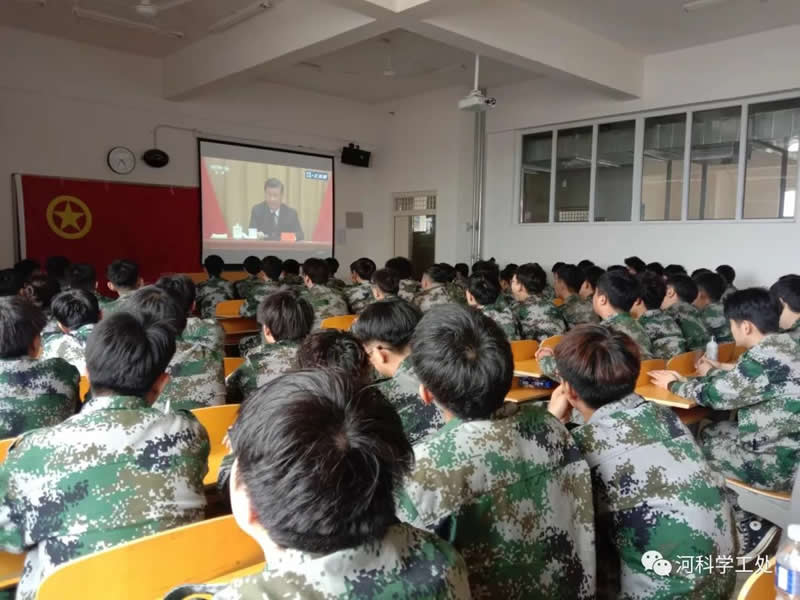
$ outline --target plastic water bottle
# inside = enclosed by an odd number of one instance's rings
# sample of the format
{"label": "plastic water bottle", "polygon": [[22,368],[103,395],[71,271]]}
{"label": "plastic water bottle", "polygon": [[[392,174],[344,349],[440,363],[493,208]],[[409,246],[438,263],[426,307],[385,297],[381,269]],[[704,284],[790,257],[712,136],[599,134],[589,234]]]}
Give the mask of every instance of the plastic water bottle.
{"label": "plastic water bottle", "polygon": [[719,356],[719,348],[714,336],[707,344],[705,352],[706,357],[710,360],[717,361]]}
{"label": "plastic water bottle", "polygon": [[800,600],[800,524],[791,524],[787,529],[782,539],[776,558],[775,580],[776,600]]}
{"label": "plastic water bottle", "polygon": [[233,238],[236,239],[241,239],[243,236],[243,230],[242,226],[238,223],[236,223],[233,227]]}

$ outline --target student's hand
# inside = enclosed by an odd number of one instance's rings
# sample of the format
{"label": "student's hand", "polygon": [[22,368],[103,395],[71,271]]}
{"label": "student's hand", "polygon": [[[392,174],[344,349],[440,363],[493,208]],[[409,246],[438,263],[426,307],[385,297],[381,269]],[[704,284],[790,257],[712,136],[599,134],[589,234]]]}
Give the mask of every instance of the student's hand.
{"label": "student's hand", "polygon": [[722,363],[707,358],[704,356],[699,359],[696,365],[696,371],[699,376],[705,376],[713,369],[719,369]]}
{"label": "student's hand", "polygon": [[675,381],[685,381],[685,379],[678,373],[674,371],[664,370],[656,370],[648,373],[652,383],[658,387],[669,390],[669,384]]}
{"label": "student's hand", "polygon": [[554,356],[554,350],[551,348],[545,347],[538,349],[535,355],[536,361],[540,360],[545,357],[550,357]]}
{"label": "student's hand", "polygon": [[567,423],[571,415],[571,407],[564,389],[562,385],[559,385],[553,392],[548,404],[548,411],[563,423]]}

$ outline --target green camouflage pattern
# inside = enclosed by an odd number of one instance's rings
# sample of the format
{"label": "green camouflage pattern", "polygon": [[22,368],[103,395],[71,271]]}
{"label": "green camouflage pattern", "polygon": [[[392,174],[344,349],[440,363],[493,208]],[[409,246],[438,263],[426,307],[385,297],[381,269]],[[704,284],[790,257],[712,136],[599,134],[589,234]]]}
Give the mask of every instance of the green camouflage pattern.
{"label": "green camouflage pattern", "polygon": [[724,308],[722,303],[712,303],[700,310],[701,317],[707,328],[710,330],[711,334],[718,343],[726,343],[735,341],[731,332],[729,320],[724,316]]}
{"label": "green camouflage pattern", "polygon": [[412,279],[404,279],[399,282],[399,289],[398,296],[408,302],[413,303],[417,295],[422,291],[421,288],[420,282]]}
{"label": "green camouflage pattern", "polygon": [[491,419],[470,421],[453,418],[440,431],[415,446],[416,465],[398,498],[398,516],[410,524],[436,533],[453,544],[466,560],[472,596],[477,598],[511,600],[519,598],[594,598],[595,584],[594,512],[589,468],[566,429],[542,407],[509,404],[503,406]]}
{"label": "green camouflage pattern", "polygon": [[335,277],[336,276],[331,276],[326,283],[327,287],[334,289],[341,290],[348,286],[345,282],[340,279]]}
{"label": "green camouflage pattern", "polygon": [[255,285],[250,285],[245,296],[242,298],[244,302],[240,309],[240,316],[251,318],[256,317],[258,307],[263,299],[276,292],[286,289],[277,282],[264,280]]}
{"label": "green camouflage pattern", "polygon": [[294,368],[295,359],[299,343],[290,341],[283,341],[272,344],[265,344],[250,352],[247,356],[244,363],[228,376],[226,382],[228,403],[239,403],[245,400],[259,388],[280,375]]}
{"label": "green camouflage pattern", "polygon": [[800,319],[798,319],[793,326],[788,329],[784,332],[797,341],[800,342]]}
{"label": "green camouflage pattern", "polygon": [[305,286],[304,281],[302,276],[298,275],[288,274],[284,274],[280,280],[281,283],[288,286],[304,288]]}
{"label": "green camouflage pattern", "polygon": [[95,290],[92,293],[95,297],[101,310],[104,310],[104,307],[112,301],[112,299],[108,297],[101,294]]}
{"label": "green camouflage pattern", "polygon": [[679,301],[664,310],[666,313],[674,318],[678,323],[682,331],[687,347],[687,351],[700,350],[705,350],[706,345],[711,339],[711,333],[697,308],[692,305],[682,301]]}
{"label": "green camouflage pattern", "polygon": [[547,283],[541,292],[541,296],[546,299],[552,301],[554,300],[556,296],[554,288],[551,284]]}
{"label": "green camouflage pattern", "polygon": [[655,358],[666,360],[688,351],[686,343],[681,328],[673,317],[659,309],[648,310],[639,317],[638,322],[642,327],[652,343],[652,352]]}
{"label": "green camouflage pattern", "polygon": [[499,299],[497,303],[480,307],[479,310],[486,316],[492,319],[503,330],[510,342],[522,339],[520,333],[520,325],[514,313],[508,305],[507,306],[503,300]]}
{"label": "green camouflage pattern", "polygon": [[591,302],[581,299],[580,296],[573,294],[568,297],[560,307],[558,308],[564,321],[569,329],[582,324],[597,324],[600,320],[594,311]]}
{"label": "green camouflage pattern", "polygon": [[301,294],[312,306],[314,310],[315,316],[313,327],[314,330],[321,328],[322,321],[330,317],[350,314],[345,300],[341,294],[327,286],[315,285],[310,288],[306,288]]}
{"label": "green camouflage pattern", "polygon": [[415,444],[438,430],[445,424],[440,411],[434,404],[425,404],[419,395],[420,384],[409,358],[405,358],[400,364],[394,376],[377,384],[378,388],[398,413],[402,421],[404,430],[411,444]]}
{"label": "green camouflage pattern", "polygon": [[623,333],[632,338],[639,348],[641,356],[641,360],[649,360],[654,358],[653,349],[650,339],[641,324],[627,312],[620,312],[609,317],[603,320],[600,325],[612,330]]}
{"label": "green camouflage pattern", "polygon": [[549,337],[565,333],[566,325],[561,313],[551,300],[531,295],[526,300],[512,304],[512,309],[519,323],[521,339],[541,341]]}
{"label": "green camouflage pattern", "polygon": [[[683,557],[708,557],[727,556],[736,556],[731,508],[726,499],[723,478],[711,469],[690,432],[671,409],[647,401],[634,394],[597,409],[586,424],[572,430],[572,434],[591,470],[593,484],[597,547],[598,598],[639,600],[688,598],[714,600],[726,600],[731,597],[736,578],[735,567],[725,573],[681,568]],[[672,564],[672,572],[667,577],[645,569],[641,559],[647,551],[657,551]]]}
{"label": "green camouflage pattern", "polygon": [[0,439],[10,438],[33,429],[55,425],[74,415],[79,405],[79,384],[80,376],[78,370],[61,358],[39,359],[23,357],[14,359],[0,359]]}
{"label": "green camouflage pattern", "polygon": [[367,282],[364,282],[344,287],[342,291],[350,311],[350,314],[359,314],[369,305],[375,301],[371,284]]}
{"label": "green camouflage pattern", "polygon": [[669,385],[670,391],[682,397],[693,399],[700,405],[719,410],[737,410],[737,422],[720,422],[704,428],[700,436],[704,452],[714,468],[728,477],[736,478],[756,487],[776,491],[790,491],[800,455],[800,345],[787,334],[769,334],[760,343],[746,351],[739,359],[733,371],[713,370],[704,377],[691,378],[685,382],[674,382]]}
{"label": "green camouflage pattern", "polygon": [[126,294],[115,299],[109,300],[103,305],[102,309],[103,313],[102,317],[107,317],[116,312],[124,310],[125,305],[127,301],[126,298],[129,294]]}
{"label": "green camouflage pattern", "polygon": [[86,376],[85,349],[87,340],[94,328],[96,324],[87,324],[67,333],[61,332],[42,338],[42,351],[41,358],[45,359],[54,358],[62,358],[75,367],[79,372],[81,376]]}
{"label": "green camouflage pattern", "polygon": [[451,299],[451,302],[465,306],[467,305],[465,289],[460,285],[454,281],[446,283],[442,285]]}
{"label": "green camouflage pattern", "polygon": [[260,273],[255,275],[248,274],[245,278],[237,281],[233,283],[234,296],[238,299],[245,299],[250,293],[252,289],[259,286],[263,283],[263,279],[261,278]]}
{"label": "green camouflage pattern", "polygon": [[199,283],[196,287],[196,306],[200,316],[204,319],[214,318],[216,313],[216,307],[220,302],[234,299],[234,294],[233,285],[229,282],[219,277],[209,277],[206,281]]}
{"label": "green camouflage pattern", "polygon": [[[426,312],[435,306],[445,304],[450,304],[454,302],[452,297],[448,292],[445,286],[438,284],[428,289],[420,291],[414,298],[413,302],[422,312]],[[400,296],[403,297],[402,290]]]}
{"label": "green camouflage pattern", "polygon": [[144,400],[134,397],[104,396],[88,400],[81,413],[56,426],[31,432],[21,437],[11,449],[0,469],[0,548],[15,553],[27,552],[24,571],[17,592],[17,600],[34,600],[39,583],[59,565],[79,557],[148,535],[203,519],[206,505],[203,482],[207,469],[209,441],[205,430],[193,415],[185,412],[166,414],[147,406]]}

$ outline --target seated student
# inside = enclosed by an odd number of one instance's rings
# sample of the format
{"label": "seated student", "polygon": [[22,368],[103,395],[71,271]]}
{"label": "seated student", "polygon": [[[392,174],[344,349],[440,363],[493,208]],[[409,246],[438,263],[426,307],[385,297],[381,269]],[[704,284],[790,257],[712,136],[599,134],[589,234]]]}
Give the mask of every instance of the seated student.
{"label": "seated student", "polygon": [[252,255],[245,258],[243,265],[244,269],[247,274],[245,278],[235,282],[233,286],[235,296],[239,299],[246,299],[252,288],[259,286],[262,282],[261,276],[261,260],[255,256]]}
{"label": "seated student", "polygon": [[327,285],[331,288],[341,290],[346,286],[345,282],[337,278],[336,275],[339,269],[340,265],[339,261],[333,257],[324,258],[326,264],[328,267],[330,275]]}
{"label": "seated student", "polygon": [[196,288],[196,300],[198,311],[203,319],[215,318],[217,304],[234,298],[233,284],[221,277],[225,267],[225,261],[218,255],[209,255],[204,261],[204,267],[208,275],[208,279],[198,284]]}
{"label": "seated student", "polygon": [[721,265],[716,268],[716,272],[724,278],[726,285],[726,289],[722,296],[723,300],[738,289],[733,285],[736,278],[736,273],[733,267],[729,265]]}
{"label": "seated student", "polygon": [[519,266],[517,263],[509,263],[500,271],[499,278],[502,296],[510,307],[514,302],[514,298],[511,286],[513,278]]}
{"label": "seated student", "polygon": [[454,305],[437,307],[422,318],[411,341],[411,362],[422,384],[420,392],[424,402],[437,405],[447,425],[414,448],[416,463],[399,496],[399,517],[408,523],[434,532],[451,542],[465,558],[473,598],[502,599],[531,598],[594,598],[595,586],[594,526],[590,472],[566,429],[542,407],[503,403],[513,378],[513,357],[505,334],[492,320],[475,311]]}
{"label": "seated student", "polygon": [[200,343],[219,353],[224,354],[224,331],[214,318],[204,319],[193,316],[196,312],[196,286],[189,276],[181,274],[160,277],[155,286],[168,292],[186,311],[186,326],[182,335],[177,338],[179,353],[181,349],[181,342]]}
{"label": "seated student", "polygon": [[664,268],[662,264],[658,262],[653,262],[646,265],[646,271],[655,274],[663,279],[664,273]]}
{"label": "seated student", "polygon": [[396,257],[388,260],[385,264],[385,268],[394,270],[398,275],[400,279],[400,287],[399,296],[406,301],[413,302],[416,296],[421,290],[420,282],[413,278],[413,267],[408,258],[402,257]]}
{"label": "seated student", "polygon": [[700,310],[701,317],[714,338],[719,343],[734,342],[728,321],[724,315],[724,310],[721,299],[725,289],[725,280],[716,273],[709,271],[700,274],[693,278],[698,288],[698,293],[693,305]]}
{"label": "seated student", "polygon": [[642,259],[637,256],[633,256],[625,259],[624,262],[627,269],[630,274],[634,276],[638,275],[646,270],[646,263]]}
{"label": "seated student", "polygon": [[800,276],[796,275],[787,275],[780,278],[770,289],[770,293],[773,298],[778,301],[782,308],[779,324],[782,331],[788,334],[797,341],[800,341]]}
{"label": "seated student", "polygon": [[313,369],[322,368],[337,369],[344,372],[350,377],[365,384],[372,383],[372,371],[369,357],[360,341],[351,332],[336,330],[321,330],[309,334],[298,348],[296,357],[295,366],[300,369]]}
{"label": "seated student", "polygon": [[280,279],[281,283],[296,289],[305,289],[303,278],[300,274],[300,265],[296,259],[286,259],[282,265],[282,271]]}
{"label": "seated student", "polygon": [[50,318],[50,305],[53,298],[59,293],[60,289],[58,281],[48,275],[42,274],[34,274],[29,281],[24,284],[21,291],[21,295],[44,312],[47,317]]}
{"label": "seated student", "polygon": [[59,327],[59,334],[50,335],[42,339],[42,358],[62,358],[76,368],[82,377],[86,375],[85,354],[85,349],[88,338],[102,315],[96,297],[88,291],[81,289],[69,289],[55,296],[51,304],[52,314]]}
{"label": "seated student", "polygon": [[595,312],[602,320],[600,324],[611,329],[624,333],[631,337],[638,346],[642,360],[648,360],[654,358],[652,343],[644,328],[630,314],[631,308],[640,295],[639,285],[636,279],[627,272],[615,271],[603,275],[598,282],[597,290],[593,299],[593,307]]}
{"label": "seated student", "polygon": [[630,311],[631,315],[638,321],[651,341],[653,354],[655,358],[666,360],[683,353],[687,351],[687,345],[680,327],[674,318],[660,309],[666,293],[666,285],[662,277],[653,272],[645,271],[637,277],[639,288],[639,297],[634,303]]}
{"label": "seated student", "polygon": [[60,289],[64,289],[68,286],[67,277],[67,270],[70,265],[70,260],[64,256],[57,255],[48,257],[45,262],[45,270],[48,277],[56,282]]}
{"label": "seated student", "polygon": [[[699,377],[687,379],[672,371],[658,371],[651,374],[654,383],[682,397],[693,399],[700,405],[719,410],[738,409],[736,421],[720,421],[701,430],[700,437],[704,452],[711,465],[725,476],[741,480],[752,486],[773,491],[790,491],[800,457],[800,414],[793,407],[800,405],[800,345],[787,334],[779,332],[780,305],[765,289],[751,288],[734,293],[725,300],[725,314],[729,321],[736,344],[747,349],[735,365],[727,365],[703,359],[698,366]],[[776,532],[776,528],[764,526],[753,515],[737,510],[737,527],[740,537],[740,556],[756,556],[769,544]]]}
{"label": "seated student", "polygon": [[322,259],[310,258],[303,263],[303,278],[305,290],[300,294],[307,299],[315,311],[315,320],[313,329],[319,329],[323,320],[330,317],[350,314],[345,300],[340,293],[326,286],[329,276],[327,266]]}
{"label": "seated student", "polygon": [[111,302],[111,299],[101,294],[97,291],[98,284],[95,267],[90,264],[84,263],[73,263],[67,268],[66,277],[68,288],[75,290],[84,290],[91,293],[97,300],[101,309],[106,305]]}
{"label": "seated student", "polygon": [[213,330],[206,331],[207,335],[200,331],[187,331],[187,318],[191,305],[176,287],[168,286],[162,281],[162,287],[146,286],[131,294],[126,303],[126,310],[140,312],[153,319],[166,321],[174,328],[176,335],[176,349],[167,367],[168,379],[153,407],[164,412],[207,407],[225,403],[224,369],[221,336]]}
{"label": "seated student", "polygon": [[582,299],[578,294],[583,284],[584,276],[576,266],[562,263],[554,274],[554,285],[556,295],[564,301],[558,309],[568,328],[585,323],[595,323],[599,320],[593,311],[591,303]]}
{"label": "seated student", "polygon": [[106,317],[124,308],[127,297],[139,288],[143,286],[143,280],[139,275],[139,267],[135,262],[125,259],[119,259],[114,261],[108,266],[106,275],[108,280],[107,286],[110,291],[118,294],[118,298],[105,304],[103,308],[103,313]]}
{"label": "seated student", "polygon": [[513,312],[519,324],[521,339],[542,341],[543,339],[564,333],[566,326],[559,310],[551,301],[544,298],[542,294],[546,280],[546,275],[543,269],[536,263],[527,263],[518,267],[512,279],[511,289],[515,302],[512,306]]}
{"label": "seated student", "polygon": [[0,297],[0,439],[13,437],[29,430],[57,424],[75,413],[79,403],[79,371],[61,358],[37,359],[41,348],[41,333],[46,321],[40,309],[20,296]]}
{"label": "seated student", "polygon": [[455,283],[461,287],[466,290],[468,284],[469,272],[469,266],[465,263],[461,262],[454,265],[455,273],[456,271]]}
{"label": "seated student", "polygon": [[[422,277],[421,290],[413,299],[413,303],[424,312],[428,311],[434,306],[442,304],[450,304],[454,301],[446,287],[448,283],[452,282],[453,274],[453,269],[444,264],[434,264],[426,270]],[[403,295],[402,284],[400,296],[405,299]]]}
{"label": "seated student", "polygon": [[204,519],[206,503],[203,482],[208,467],[209,439],[202,425],[189,412],[165,413],[151,407],[168,378],[164,371],[175,349],[174,332],[168,324],[155,322],[143,315],[124,312],[105,318],[94,330],[87,345],[86,360],[94,398],[82,408],[82,412],[57,425],[33,431],[22,436],[11,449],[5,462],[0,465],[0,548],[15,553],[27,552],[25,566],[16,597],[22,600],[33,600],[40,583],[60,564],[103,549]]}
{"label": "seated student", "polygon": [[668,278],[674,275],[688,275],[686,269],[682,265],[674,264],[670,264],[664,268],[664,277]]}
{"label": "seated student", "polygon": [[[731,596],[736,580],[735,569],[713,569],[716,557],[736,555],[731,509],[726,499],[724,480],[708,465],[692,435],[671,409],[646,401],[634,392],[640,365],[638,348],[629,336],[609,328],[587,325],[570,331],[554,351],[562,383],[554,392],[549,404],[549,411],[565,423],[574,409],[580,413],[585,423],[570,432],[591,469],[593,486],[597,548],[597,598],[603,600],[621,598],[701,598],[725,600]],[[657,550],[674,568],[667,578],[642,565],[642,555]],[[711,570],[677,569],[685,556],[711,557]]]}
{"label": "seated student", "polygon": [[263,299],[274,293],[279,291],[284,288],[280,281],[280,277],[283,269],[283,261],[279,258],[275,256],[267,256],[261,262],[261,270],[258,283],[248,285],[246,294],[243,298],[245,302],[240,309],[240,315],[249,318],[255,317],[258,307]]}
{"label": "seated student", "polygon": [[698,293],[697,285],[688,275],[669,275],[666,281],[667,289],[661,309],[674,318],[680,326],[687,344],[688,351],[705,349],[706,345],[711,339],[711,333],[704,321],[698,309],[693,305]]}
{"label": "seated student", "polygon": [[583,272],[585,272],[591,267],[595,266],[595,263],[591,260],[587,259],[583,259],[577,263],[578,268]]}
{"label": "seated student", "polygon": [[698,268],[693,271],[690,275],[691,278],[696,281],[697,278],[702,275],[712,273],[714,272],[706,268]]}
{"label": "seated student", "polygon": [[413,452],[395,412],[375,387],[362,388],[340,372],[325,369],[286,374],[260,389],[251,401],[245,402],[229,435],[235,460],[230,485],[232,512],[239,526],[262,546],[267,563],[265,571],[221,585],[184,586],[167,595],[166,600],[178,600],[199,592],[209,593],[218,599],[316,598],[320,599],[377,598],[456,600],[470,597],[464,561],[446,541],[396,520],[394,490],[413,464]]}
{"label": "seated student", "polygon": [[373,296],[376,301],[399,298],[400,282],[399,276],[394,270],[385,268],[377,270],[373,274],[371,281],[371,287]]}
{"label": "seated student", "polygon": [[13,269],[19,276],[22,283],[28,281],[33,274],[41,270],[41,266],[39,262],[33,259],[27,258],[18,262],[14,265]]}
{"label": "seated student", "polygon": [[19,272],[13,269],[4,269],[0,271],[0,297],[13,296],[18,295],[23,285],[23,279]]}
{"label": "seated student", "polygon": [[291,291],[281,291],[266,297],[258,307],[257,318],[262,330],[265,343],[257,349],[247,354],[245,362],[228,377],[226,382],[228,403],[238,403],[250,397],[256,390],[293,367],[299,345],[311,331],[314,320],[314,310],[304,298],[297,298]]}
{"label": "seated student", "polygon": [[441,428],[444,424],[441,413],[434,405],[423,403],[419,395],[420,382],[415,373],[410,358],[410,340],[422,314],[416,307],[402,300],[377,302],[368,306],[353,325],[351,333],[363,343],[373,367],[380,375],[388,378],[377,386],[399,414],[409,441],[414,444]]}
{"label": "seated student", "polygon": [[606,272],[603,268],[596,266],[591,266],[583,271],[584,276],[584,280],[579,291],[580,298],[586,301],[591,302],[593,298],[599,278]]}
{"label": "seated student", "polygon": [[500,298],[501,294],[499,284],[487,274],[479,272],[470,276],[467,289],[465,293],[468,306],[476,308],[486,316],[494,320],[504,332],[510,341],[520,340],[520,325],[514,313]]}
{"label": "seated student", "polygon": [[371,279],[376,270],[376,265],[370,258],[361,258],[350,264],[352,285],[348,286],[343,289],[344,296],[349,308],[351,314],[360,314],[374,299],[372,291]]}

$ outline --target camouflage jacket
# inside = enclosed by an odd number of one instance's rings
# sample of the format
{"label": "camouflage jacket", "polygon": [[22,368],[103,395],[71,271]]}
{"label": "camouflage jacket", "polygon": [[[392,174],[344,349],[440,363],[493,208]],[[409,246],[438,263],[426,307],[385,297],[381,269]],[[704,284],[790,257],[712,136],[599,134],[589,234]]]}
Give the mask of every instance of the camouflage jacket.
{"label": "camouflage jacket", "polygon": [[335,276],[331,276],[326,284],[329,288],[340,290],[348,286],[346,283],[340,279],[336,278]]}
{"label": "camouflage jacket", "polygon": [[744,464],[736,475],[744,481],[770,490],[790,490],[800,456],[800,355],[800,345],[787,334],[771,334],[743,354],[732,371],[713,370],[704,377],[692,378],[684,382],[674,382],[669,385],[670,391],[678,395],[695,400],[698,404],[720,410],[738,409],[738,437],[731,441],[738,447],[734,449],[744,457]]}
{"label": "camouflage jacket", "polygon": [[233,283],[233,288],[236,298],[243,299],[247,298],[253,288],[259,287],[264,281],[257,275],[253,275],[249,274],[244,278]]}
{"label": "camouflage jacket", "polygon": [[599,317],[595,314],[591,303],[582,299],[577,295],[570,295],[559,308],[563,319],[566,323],[568,330],[578,325],[587,323],[596,324],[600,321]]}
{"label": "camouflage jacket", "polygon": [[58,424],[74,414],[79,404],[79,385],[80,375],[76,368],[60,358],[40,359],[23,357],[15,359],[0,359],[0,439],[13,437],[29,430]]}
{"label": "camouflage jacket", "polygon": [[700,311],[701,318],[717,342],[722,343],[735,342],[731,332],[729,320],[724,316],[724,306],[720,303],[711,303]]}
{"label": "camouflage jacket", "polygon": [[326,286],[314,285],[313,287],[307,288],[302,292],[301,296],[308,300],[314,309],[315,317],[313,328],[315,330],[320,328],[322,321],[330,317],[350,314],[348,310],[347,304],[342,295],[336,291]]}
{"label": "camouflage jacket", "polygon": [[264,280],[252,285],[248,286],[247,293],[243,298],[244,302],[240,309],[240,315],[244,317],[252,318],[256,317],[258,307],[262,300],[270,295],[283,289],[289,289],[276,282]]}
{"label": "camouflage jacket", "polygon": [[105,306],[112,302],[112,299],[108,297],[101,294],[95,290],[93,293],[98,302],[99,308],[103,311]]}
{"label": "camouflage jacket", "polygon": [[280,282],[285,285],[293,287],[304,288],[304,279],[299,275],[288,274],[281,277]]}
{"label": "camouflage jacket", "polygon": [[202,480],[206,474],[209,443],[206,432],[193,415],[183,412],[166,414],[148,407],[140,397],[96,397],[85,404],[81,413],[56,426],[28,433],[15,443],[0,471],[0,548],[15,553],[27,552],[24,572],[17,591],[18,600],[32,600],[41,581],[59,565],[75,558],[148,535],[203,519],[206,505]]}
{"label": "camouflage jacket", "polygon": [[438,430],[445,424],[440,411],[434,404],[424,404],[419,394],[420,382],[416,375],[410,360],[407,358],[401,362],[394,376],[377,384],[380,390],[398,413],[402,421],[404,430],[410,442],[415,444]]}
{"label": "camouflage jacket", "polygon": [[209,279],[197,285],[196,292],[196,306],[202,318],[207,319],[215,317],[216,307],[220,302],[230,300],[234,298],[234,294],[233,287],[231,283],[219,277],[209,277]]}
{"label": "camouflage jacket", "polygon": [[639,317],[638,321],[651,341],[654,357],[665,360],[669,359],[687,351],[686,342],[680,327],[673,317],[659,309],[648,310]]}
{"label": "camouflage jacket", "polygon": [[[734,556],[736,552],[733,532],[731,508],[726,499],[723,478],[709,467],[692,435],[672,410],[644,400],[635,393],[596,410],[587,423],[572,430],[572,435],[591,469],[596,523],[598,599],[649,600],[655,598],[686,598],[720,600],[730,598],[736,578],[735,567],[723,572],[682,569],[682,556]],[[643,567],[642,556],[648,551],[657,551],[672,565],[671,574],[665,577]]]}
{"label": "camouflage jacket", "polygon": [[421,286],[419,282],[413,279],[404,279],[399,282],[399,289],[398,296],[409,302],[414,302],[415,298],[421,291]]}
{"label": "camouflage jacket", "polygon": [[563,334],[566,330],[566,325],[559,309],[549,300],[531,295],[526,299],[511,306],[520,326],[521,339],[541,341],[546,338]]}
{"label": "camouflage jacket", "polygon": [[641,324],[639,324],[628,312],[620,312],[604,320],[600,324],[605,327],[625,334],[634,340],[639,348],[641,356],[641,360],[648,360],[654,358],[653,350],[651,341]]}
{"label": "camouflage jacket", "polygon": [[793,326],[788,329],[784,332],[791,336],[794,339],[800,343],[800,319],[798,319]]}
{"label": "camouflage jacket", "polygon": [[547,283],[541,292],[541,296],[546,299],[552,302],[555,298],[555,290],[551,284]]}
{"label": "camouflage jacket", "polygon": [[370,283],[366,282],[362,282],[351,286],[345,286],[342,290],[351,314],[360,314],[367,306],[375,301],[372,291],[372,287]]}
{"label": "camouflage jacket", "polygon": [[455,417],[434,435],[415,446],[416,465],[398,499],[398,516],[411,524],[435,532],[454,545],[466,561],[473,598],[512,600],[519,598],[595,598],[595,550],[592,489],[589,469],[566,429],[551,415],[541,407],[506,404],[489,420],[463,421]]}
{"label": "camouflage jacket", "polygon": [[690,304],[680,301],[665,309],[665,312],[674,318],[678,323],[683,333],[684,339],[686,340],[687,350],[691,351],[700,349],[705,350],[706,345],[711,339],[711,333],[702,318],[697,308]]}
{"label": "camouflage jacket", "polygon": [[103,317],[107,317],[116,312],[122,311],[127,301],[126,298],[127,294],[124,296],[120,296],[115,299],[109,300],[102,306]]}
{"label": "camouflage jacket", "polygon": [[449,304],[454,302],[451,296],[444,285],[436,285],[428,289],[420,291],[414,298],[413,302],[422,312],[426,312],[434,306],[444,304]]}
{"label": "camouflage jacket", "polygon": [[85,349],[87,340],[94,328],[95,324],[88,324],[68,333],[59,332],[59,334],[47,336],[43,343],[41,358],[45,359],[52,358],[62,358],[75,367],[82,376],[86,375],[85,354]]}
{"label": "camouflage jacket", "polygon": [[505,333],[509,341],[513,341],[522,339],[520,335],[520,326],[516,316],[509,306],[508,307],[502,299],[496,303],[478,308],[484,315],[492,319]]}
{"label": "camouflage jacket", "polygon": [[226,382],[228,403],[239,403],[246,399],[259,388],[280,375],[294,368],[295,357],[299,343],[290,341],[283,341],[272,344],[265,344],[248,354],[244,363],[228,376]]}

